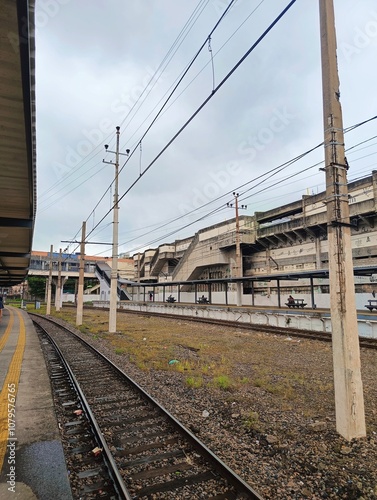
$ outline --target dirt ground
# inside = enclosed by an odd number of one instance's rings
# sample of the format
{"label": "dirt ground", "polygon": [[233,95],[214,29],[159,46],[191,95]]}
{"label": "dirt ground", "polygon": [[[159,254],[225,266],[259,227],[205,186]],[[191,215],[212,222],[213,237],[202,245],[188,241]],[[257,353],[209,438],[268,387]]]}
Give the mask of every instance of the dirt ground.
{"label": "dirt ground", "polygon": [[[377,351],[361,349],[361,357],[367,437],[347,442],[336,431],[331,344],[260,333],[257,329],[248,331],[227,327],[130,314],[118,314],[116,335],[107,333],[108,313],[104,311],[84,310],[84,323],[80,330],[92,343],[99,347],[189,428],[232,468],[254,487],[265,498],[278,499],[324,498],[377,499]],[[58,317],[74,322],[73,312],[65,310]]]}

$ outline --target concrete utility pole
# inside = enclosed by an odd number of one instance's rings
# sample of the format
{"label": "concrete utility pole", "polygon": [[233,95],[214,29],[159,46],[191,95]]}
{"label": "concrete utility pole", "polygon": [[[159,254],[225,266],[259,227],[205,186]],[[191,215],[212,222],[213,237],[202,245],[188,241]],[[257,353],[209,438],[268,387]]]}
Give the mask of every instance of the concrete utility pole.
{"label": "concrete utility pole", "polygon": [[120,127],[116,127],[116,149],[115,172],[114,202],[113,217],[113,235],[112,258],[111,278],[110,297],[109,326],[109,333],[116,333],[117,309],[117,303],[118,299],[117,292],[118,268],[118,226],[119,222],[118,189],[119,161],[119,147]]}
{"label": "concrete utility pole", "polygon": [[[138,253],[137,270],[137,282],[140,283],[140,253]],[[140,286],[138,286],[137,289],[137,299],[139,302],[140,298]]]}
{"label": "concrete utility pole", "polygon": [[[232,192],[235,200],[234,207],[235,205],[236,223],[236,277],[241,278],[243,275],[242,256],[240,244],[239,216],[239,210],[238,201],[239,193]],[[242,306],[242,283],[237,281],[236,286],[236,306]],[[227,207],[233,207],[233,203],[227,203]],[[242,210],[248,207],[245,205],[241,205]]]}
{"label": "concrete utility pole", "polygon": [[347,176],[348,165],[345,156],[343,128],[336,54],[336,39],[333,0],[320,0],[320,18],[323,98],[324,132],[328,241],[331,316],[336,418],[337,431],[347,440],[366,436],[363,392],[360,365],[360,357],[355,296],[348,195]]}
{"label": "concrete utility pole", "polygon": [[48,281],[47,296],[46,313],[48,316],[51,312],[51,297],[52,277],[53,255],[53,245],[51,245],[50,250],[50,259],[49,274]]}
{"label": "concrete utility pole", "polygon": [[[112,263],[110,279],[111,279],[110,286],[109,330],[110,333],[116,333],[117,310],[118,294],[117,295],[118,277],[118,232],[119,220],[118,189],[119,163],[119,158],[120,154],[119,149],[120,127],[116,126],[116,147],[115,156],[116,154],[115,165],[111,162],[103,161],[105,163],[111,164],[115,166],[114,198],[113,217],[113,232],[112,255]],[[107,152],[108,150],[108,145],[104,145]],[[126,156],[128,156],[129,150],[126,150]],[[113,153],[113,151],[108,151]]]}
{"label": "concrete utility pole", "polygon": [[59,252],[58,269],[58,274],[57,285],[55,301],[55,307],[57,312],[59,312],[61,308],[61,280],[62,260],[62,250],[61,247]]}
{"label": "concrete utility pole", "polygon": [[85,261],[85,247],[86,227],[86,223],[84,220],[82,227],[82,233],[80,245],[80,253],[79,276],[79,280],[77,296],[77,304],[76,325],[78,326],[82,325],[83,321],[83,301],[84,283]]}

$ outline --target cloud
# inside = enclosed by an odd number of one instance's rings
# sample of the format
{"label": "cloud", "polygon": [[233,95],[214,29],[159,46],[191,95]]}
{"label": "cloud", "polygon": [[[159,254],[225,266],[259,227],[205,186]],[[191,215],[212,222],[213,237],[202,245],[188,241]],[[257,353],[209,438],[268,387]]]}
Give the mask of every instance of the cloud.
{"label": "cloud", "polygon": [[[227,2],[210,1],[180,46],[176,45],[170,55],[176,52],[165,72],[154,79],[142,99],[147,98],[141,108],[132,109],[198,2],[150,2],[111,0],[73,2],[56,0],[56,12],[47,16],[43,1],[36,4],[44,19],[37,30],[37,86],[38,208],[33,248],[44,250],[74,236],[89,215],[88,227],[92,227],[111,207],[112,193],[108,192],[96,209],[94,216],[90,214],[113,179],[114,168],[103,163],[105,142],[115,149],[115,126],[121,126],[121,150],[138,148],[120,175],[119,183],[121,196],[211,92],[213,83],[210,53],[206,46],[170,103],[142,142],[141,158],[137,143],[179,76],[202,44]],[[143,232],[142,228],[182,215],[188,207],[196,208],[202,202],[214,199],[310,148],[322,140],[322,98],[318,2],[297,2],[260,45],[230,78],[180,136],[121,202],[119,230],[125,242]],[[375,114],[374,67],[377,45],[377,14],[374,0],[335,0],[338,41],[338,55],[344,123],[348,126]],[[213,59],[216,86],[286,4],[284,0],[263,3],[236,32],[259,2],[239,1],[211,38],[213,55],[232,37]],[[307,174],[296,177],[294,187],[287,182],[247,201],[251,210],[265,210],[300,197],[308,189],[323,189],[324,177],[318,170],[312,178]],[[179,232],[176,237],[188,236],[207,224],[232,217],[232,212],[220,211],[218,215]],[[351,145],[370,136],[372,126],[349,133],[346,144]],[[104,229],[94,238],[111,242],[111,213],[101,225]],[[351,176],[365,170],[374,157],[352,163]],[[292,174],[324,156],[322,150],[291,169]],[[90,246],[87,253],[104,252],[103,246]],[[140,238],[141,245],[155,238],[151,229],[147,237]],[[176,228],[194,219],[188,217],[171,225]],[[172,229],[168,226],[157,235],[168,235]],[[208,206],[208,211],[222,203],[225,199]],[[115,158],[109,152],[105,159]],[[166,236],[170,242],[176,236]]]}

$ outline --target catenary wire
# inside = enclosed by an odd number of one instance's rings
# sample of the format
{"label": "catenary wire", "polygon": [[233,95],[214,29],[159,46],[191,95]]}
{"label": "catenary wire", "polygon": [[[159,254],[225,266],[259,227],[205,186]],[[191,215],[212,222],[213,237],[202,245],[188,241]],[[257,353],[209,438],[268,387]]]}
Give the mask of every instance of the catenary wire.
{"label": "catenary wire", "polygon": [[[124,119],[122,123],[125,121],[134,108],[139,102],[152,81],[157,81],[161,76],[171,61],[174,55],[200,16],[207,4],[209,0],[200,0],[179,34],[162,61],[154,73],[138,98]],[[100,147],[102,147],[102,143],[94,147],[94,150],[87,154],[66,176],[65,180],[77,173],[78,170],[82,168],[97,155],[101,152],[96,150]],[[161,69],[163,65],[170,54],[178,43],[179,40],[187,29],[187,31],[181,42],[176,49],[173,55],[162,70]],[[61,180],[56,182],[40,195],[40,197],[44,197],[46,195],[57,186],[61,185]],[[114,135],[110,133],[107,137],[104,138],[104,143]],[[148,96],[154,86],[151,87],[147,95]],[[195,15],[197,15],[196,19],[192,22]],[[158,78],[157,77],[160,70],[161,70]],[[86,180],[89,181],[90,177]],[[196,13],[200,10],[200,13]]]}
{"label": "catenary wire", "polygon": [[[257,192],[245,197],[241,197],[246,193],[259,186],[267,180],[303,157],[305,153],[288,162],[286,162],[285,167],[281,168],[281,166],[275,168],[269,171],[271,174],[267,179],[263,179],[257,184],[240,194],[239,201],[245,201],[272,188],[298,176],[324,163],[323,160],[316,163],[304,169],[290,175],[284,178],[280,178],[272,184],[270,184]],[[226,207],[222,206],[210,211],[209,214],[203,216],[189,224],[179,228],[173,232],[153,240],[147,243],[142,245],[144,247],[166,238],[179,231],[203,219],[212,215],[216,212],[221,210]],[[196,210],[204,207],[225,196],[227,196],[233,191],[237,191],[241,186],[239,186],[209,202],[186,214],[172,220],[171,223],[190,214]],[[150,233],[150,232],[138,236],[138,237],[123,243],[120,245],[125,245]],[[249,181],[243,185],[254,182],[259,178],[266,175],[265,173],[257,178]],[[346,150],[352,149],[368,141],[363,141]],[[169,222],[153,230],[155,231],[169,224]],[[353,160],[356,161],[364,158],[365,156]],[[308,151],[314,151],[318,146]]]}
{"label": "catenary wire", "polygon": [[[229,195],[232,191],[236,191],[248,184],[254,182],[260,178],[265,176],[270,173],[274,172],[279,173],[282,166],[292,164],[300,159],[310,152],[313,151],[324,143],[318,145],[290,160],[253,179],[234,189],[202,205],[183,215],[168,220],[163,224],[153,230],[153,232],[158,230],[184,217],[186,217],[196,211],[224,197]],[[358,123],[345,129],[345,133],[355,129],[367,123],[372,120],[377,118],[376,116],[372,118]],[[347,152],[375,138],[374,136],[352,146],[345,151]],[[216,211],[222,209],[219,206],[217,209],[213,210],[208,214],[200,218],[201,220],[214,214]],[[144,236],[145,235],[139,235],[138,237],[123,243],[120,245],[124,245],[129,243]],[[323,160],[309,167],[305,171],[310,169],[323,163]],[[153,242],[167,238],[170,234],[161,237]],[[184,228],[180,227],[175,233],[180,231]],[[143,244],[143,248],[147,245],[152,243]],[[281,184],[282,180],[280,178],[278,184]],[[356,161],[362,158],[359,158],[352,161]],[[260,193],[254,193],[255,196]],[[150,234],[150,231],[144,234]],[[266,191],[264,189],[259,192]],[[269,188],[274,187],[269,185]],[[154,224],[148,227],[156,225]]]}
{"label": "catenary wire", "polygon": [[[214,90],[202,103],[184,124],[143,171],[143,172],[118,199],[118,203],[122,200],[156,162],[168,148],[191,122],[220,89],[238,68],[253,51],[280,20],[296,2],[298,0],[292,0],[288,4],[261,35],[232,68]],[[104,220],[114,207],[114,205],[102,218],[99,223]],[[133,151],[136,151],[137,145]],[[128,161],[126,159],[125,165]]]}
{"label": "catenary wire", "polygon": [[[119,171],[118,177],[125,166],[136,150],[138,146],[147,134],[157,119],[161,112],[172,96],[191,67],[195,60],[196,60],[200,53],[206,45],[209,36],[213,34],[230,10],[235,0],[231,0],[229,4],[220,18],[216,23],[198,51],[175,86],[163,105],[160,110],[150,124],[130,154],[127,161],[124,164]],[[91,212],[87,218],[87,220],[90,218],[93,212]],[[140,178],[144,175],[144,171],[139,177]],[[113,180],[110,186],[115,182]],[[108,213],[114,208],[112,207]],[[98,204],[94,207],[97,208]],[[118,202],[121,200],[119,198]]]}

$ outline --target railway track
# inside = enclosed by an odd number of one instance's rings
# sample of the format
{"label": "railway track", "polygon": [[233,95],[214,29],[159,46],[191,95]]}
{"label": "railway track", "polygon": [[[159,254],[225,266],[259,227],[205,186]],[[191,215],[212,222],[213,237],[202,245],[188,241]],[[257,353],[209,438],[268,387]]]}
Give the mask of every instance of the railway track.
{"label": "railway track", "polygon": [[[131,311],[130,310],[118,309],[118,313],[142,315],[147,316],[155,316],[167,318],[211,324],[235,328],[268,333],[276,335],[281,335],[290,337],[305,338],[311,340],[318,340],[324,342],[332,342],[332,336],[330,332],[323,332],[285,327],[278,327],[270,325],[243,323],[235,321],[220,320],[209,318],[204,318],[181,315],[168,314],[162,313]],[[377,349],[377,339],[363,337],[359,337],[359,343],[360,347],[371,349]]]}
{"label": "railway track", "polygon": [[[262,332],[292,337],[303,338],[328,342],[332,342],[332,337],[330,332],[322,332],[300,329],[296,329],[288,327],[278,327],[270,325],[243,323],[235,321],[221,320],[216,319],[195,317],[184,315],[178,315],[152,312],[134,311],[122,309],[117,309],[117,312],[123,314],[130,314],[146,316],[154,316],[173,319],[211,324],[254,331],[256,330]],[[377,349],[377,339],[363,337],[359,337],[359,341],[360,347],[371,349]],[[64,308],[75,307],[77,306],[71,305],[65,305]],[[106,308],[100,308],[103,310],[109,310]],[[89,309],[93,309],[92,307],[88,308]]]}
{"label": "railway track", "polygon": [[[262,499],[257,493],[151,397],[138,385],[105,357],[68,329],[47,318],[36,315],[30,315],[38,331],[50,339],[42,344],[49,343],[47,358],[51,359],[54,371],[51,376],[56,397],[61,400],[67,416],[61,429],[70,435],[70,464],[75,469],[73,490],[77,498],[170,499],[190,500],[199,499]],[[60,359],[52,350],[52,344],[58,349]],[[68,374],[68,380],[63,375],[63,365]]]}

